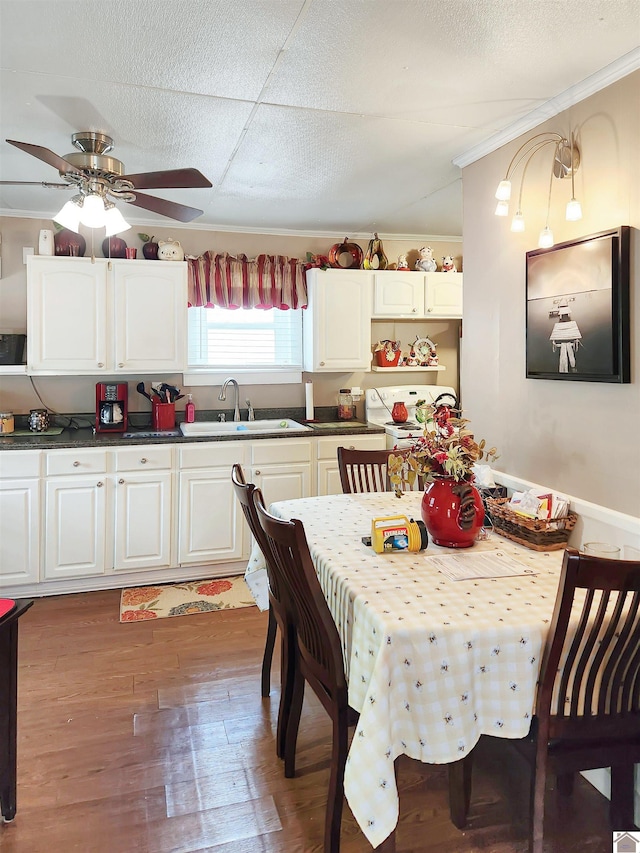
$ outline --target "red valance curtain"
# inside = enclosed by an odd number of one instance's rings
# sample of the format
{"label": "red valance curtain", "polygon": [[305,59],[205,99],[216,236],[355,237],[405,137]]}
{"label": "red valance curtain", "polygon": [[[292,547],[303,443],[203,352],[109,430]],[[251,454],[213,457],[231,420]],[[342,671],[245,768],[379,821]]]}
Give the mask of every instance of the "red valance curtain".
{"label": "red valance curtain", "polygon": [[304,308],[307,304],[306,284],[304,271],[305,265],[297,259],[280,256],[259,255],[255,260],[249,260],[244,254],[236,257],[227,254],[208,251],[200,257],[187,259],[189,304],[196,307],[247,308],[277,309]]}

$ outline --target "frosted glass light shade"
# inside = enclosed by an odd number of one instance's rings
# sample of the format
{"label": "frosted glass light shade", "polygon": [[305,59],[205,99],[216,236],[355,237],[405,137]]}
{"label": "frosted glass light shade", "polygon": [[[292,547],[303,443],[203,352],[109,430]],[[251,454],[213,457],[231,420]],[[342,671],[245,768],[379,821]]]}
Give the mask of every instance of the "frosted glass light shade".
{"label": "frosted glass light shade", "polygon": [[554,242],[553,234],[548,225],[540,232],[538,244],[539,248],[549,248],[553,246]]}
{"label": "frosted glass light shade", "polygon": [[99,228],[104,224],[105,212],[104,203],[101,197],[94,194],[85,196],[81,211],[80,221],[89,228]]}
{"label": "frosted glass light shade", "polygon": [[567,204],[566,209],[566,221],[577,221],[582,218],[582,214],[581,203],[573,197]]}
{"label": "frosted glass light shade", "polygon": [[114,206],[107,210],[104,217],[105,221],[105,236],[109,237],[127,230],[131,228],[131,227],[126,221],[119,210]]}
{"label": "frosted glass light shade", "polygon": [[495,213],[496,216],[500,216],[507,217],[509,210],[509,206],[508,201],[500,200],[496,206]]}
{"label": "frosted glass light shade", "polygon": [[525,221],[523,215],[521,211],[517,211],[512,220],[511,227],[511,232],[525,232]]}
{"label": "frosted glass light shade", "polygon": [[511,181],[507,180],[504,180],[499,183],[495,195],[496,199],[503,201],[509,201],[511,197]]}
{"label": "frosted glass light shade", "polygon": [[80,219],[82,211],[78,204],[72,200],[68,200],[59,213],[54,216],[53,220],[62,226],[62,227],[75,232],[79,232]]}

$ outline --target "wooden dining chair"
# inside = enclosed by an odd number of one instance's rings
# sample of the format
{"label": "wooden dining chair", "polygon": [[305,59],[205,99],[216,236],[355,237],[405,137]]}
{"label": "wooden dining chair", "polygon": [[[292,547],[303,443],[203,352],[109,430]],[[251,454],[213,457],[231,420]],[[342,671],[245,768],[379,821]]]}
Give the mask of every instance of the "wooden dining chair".
{"label": "wooden dining chair", "polygon": [[358,715],[349,705],[340,638],[315,571],[302,522],[298,520],[284,521],[268,514],[260,493],[257,489],[252,495],[260,524],[271,548],[273,558],[286,582],[296,631],[296,648],[297,660],[294,669],[293,694],[286,735],[284,758],[286,778],[295,776],[295,762],[296,744],[303,700],[305,681],[312,688],[332,720],[333,736],[329,786],[325,824],[324,853],[338,853],[340,846],[340,831],[344,794],[343,783],[348,744],[348,727],[357,723]]}
{"label": "wooden dining chair", "polygon": [[[387,468],[388,458],[391,453],[397,456],[405,454],[409,451],[387,449],[383,450],[362,450],[338,447],[337,454],[341,485],[344,494],[352,493],[383,492],[392,490]],[[416,488],[424,488],[424,483],[422,478],[416,478]]]}
{"label": "wooden dining chair", "polygon": [[249,528],[265,559],[268,581],[269,609],[267,633],[262,665],[261,692],[263,697],[269,696],[272,659],[277,629],[280,628],[281,642],[281,692],[278,716],[276,740],[276,750],[278,757],[284,758],[285,739],[293,688],[293,674],[295,642],[293,624],[286,601],[286,595],[277,565],[274,564],[269,545],[257,516],[252,495],[256,489],[255,485],[246,482],[242,467],[236,463],[232,469],[232,483]]}
{"label": "wooden dining chair", "polygon": [[[569,794],[575,772],[611,767],[611,792],[610,817],[613,829],[634,831],[634,764],[640,763],[640,561],[621,561],[589,556],[568,548],[564,554],[561,578],[553,616],[541,664],[536,707],[529,734],[524,740],[512,742],[532,764],[530,846],[531,853],[542,853],[546,773],[549,768],[557,774],[559,791]],[[473,752],[464,761],[472,761]]]}

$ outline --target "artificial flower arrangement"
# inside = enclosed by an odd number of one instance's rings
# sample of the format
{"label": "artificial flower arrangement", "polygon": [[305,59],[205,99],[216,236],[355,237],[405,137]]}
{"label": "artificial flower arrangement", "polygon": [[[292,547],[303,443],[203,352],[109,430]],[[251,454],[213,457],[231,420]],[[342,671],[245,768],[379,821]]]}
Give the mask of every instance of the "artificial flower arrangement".
{"label": "artificial flower arrangement", "polygon": [[416,419],[424,423],[423,434],[415,437],[407,450],[403,450],[401,455],[389,454],[388,471],[391,483],[398,494],[407,486],[412,489],[417,477],[431,478],[435,475],[450,477],[457,482],[473,482],[473,466],[484,459],[490,462],[498,458],[496,447],[487,449],[485,439],[477,442],[468,427],[469,421],[454,414],[457,410],[447,405],[424,404],[417,406]]}

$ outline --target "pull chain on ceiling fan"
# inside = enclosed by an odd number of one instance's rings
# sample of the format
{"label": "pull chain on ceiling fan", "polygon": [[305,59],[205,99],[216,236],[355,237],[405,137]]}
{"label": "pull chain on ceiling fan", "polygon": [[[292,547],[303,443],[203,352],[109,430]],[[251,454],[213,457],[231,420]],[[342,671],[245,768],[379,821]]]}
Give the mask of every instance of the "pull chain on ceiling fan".
{"label": "pull chain on ceiling fan", "polygon": [[108,155],[113,147],[113,139],[106,134],[90,131],[72,134],[72,142],[78,151],[61,157],[43,146],[8,139],[7,142],[57,169],[64,183],[12,181],[2,181],[1,184],[20,185],[30,184],[62,189],[75,188],[79,191],[53,219],[66,227],[77,232],[80,223],[92,228],[106,227],[106,237],[130,228],[114,202],[122,201],[181,222],[189,222],[202,214],[202,210],[139,192],[140,189],[185,188],[211,188],[211,182],[195,168],[186,168],[125,175],[124,163]]}

